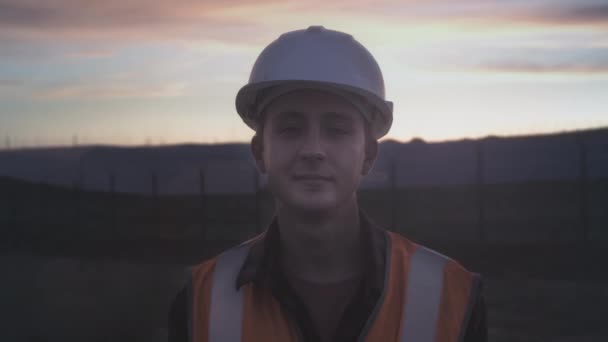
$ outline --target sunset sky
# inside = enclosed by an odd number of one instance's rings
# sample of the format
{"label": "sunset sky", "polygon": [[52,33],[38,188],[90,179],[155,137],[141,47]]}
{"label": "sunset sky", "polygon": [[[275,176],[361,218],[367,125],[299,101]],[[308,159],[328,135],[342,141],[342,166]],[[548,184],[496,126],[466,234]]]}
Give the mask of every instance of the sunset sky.
{"label": "sunset sky", "polygon": [[418,137],[431,141],[549,132],[608,126],[608,0],[506,0],[294,1],[237,0],[227,1],[197,0],[180,1],[70,0],[0,0],[0,148],[13,147],[102,143],[128,145],[248,141],[253,133],[237,116],[233,103],[238,89],[247,81],[250,69],[260,51],[283,32],[318,25],[350,33],[373,53],[384,74],[388,99],[394,102],[394,124],[387,138],[405,141]]}

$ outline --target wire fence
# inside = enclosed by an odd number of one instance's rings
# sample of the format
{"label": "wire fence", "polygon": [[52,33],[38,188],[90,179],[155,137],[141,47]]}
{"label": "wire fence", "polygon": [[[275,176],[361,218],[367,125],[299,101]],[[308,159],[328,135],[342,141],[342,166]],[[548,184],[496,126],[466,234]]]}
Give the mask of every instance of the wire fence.
{"label": "wire fence", "polygon": [[[416,187],[397,187],[395,181],[397,169],[394,165],[390,172],[390,184],[384,189],[362,189],[358,194],[361,207],[381,226],[421,239],[455,240],[484,242],[489,241],[529,241],[548,240],[584,241],[605,239],[608,216],[605,209],[608,197],[608,180],[535,182],[504,184],[480,184],[458,186]],[[210,194],[206,192],[204,170],[200,170],[200,194],[196,196],[176,196],[160,195],[155,191],[150,195],[125,194],[114,191],[104,192],[85,191],[76,184],[71,190],[42,184],[6,182],[2,185],[4,198],[3,229],[5,233],[27,237],[45,238],[58,237],[89,239],[186,239],[241,240],[263,230],[272,217],[274,205],[272,195],[263,187],[252,193],[238,194]]]}
{"label": "wire fence", "polygon": [[[409,144],[390,150],[378,160],[373,172],[365,178],[359,191],[359,200],[362,207],[379,225],[422,240],[430,239],[483,242],[502,241],[592,241],[608,239],[608,146],[607,142],[593,143],[575,135],[566,140],[552,141],[545,140],[532,144],[509,140],[466,141],[448,144]],[[7,180],[0,182],[0,194],[3,233],[14,236],[44,238],[61,236],[73,238],[138,239],[194,239],[241,240],[263,230],[272,217],[274,205],[272,197],[254,166],[248,160],[208,160],[204,167],[182,172],[179,178],[188,179],[187,188],[199,190],[185,194],[169,193],[161,171],[149,170],[127,175],[106,168],[93,170],[80,163],[70,188],[53,186],[42,182],[32,183]],[[149,190],[138,193],[125,192],[125,186],[135,181]],[[102,177],[107,187],[87,188],[86,179],[96,178],[99,185]]]}

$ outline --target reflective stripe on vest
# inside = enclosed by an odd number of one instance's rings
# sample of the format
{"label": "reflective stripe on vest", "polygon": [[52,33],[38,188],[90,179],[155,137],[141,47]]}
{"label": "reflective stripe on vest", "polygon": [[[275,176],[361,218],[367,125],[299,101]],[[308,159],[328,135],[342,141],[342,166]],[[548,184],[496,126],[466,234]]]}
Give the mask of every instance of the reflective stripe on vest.
{"label": "reflective stripe on vest", "polygon": [[236,280],[240,269],[246,258],[249,248],[249,244],[243,244],[219,255],[217,261],[214,272],[209,315],[209,342],[240,342],[242,333],[243,309],[243,289],[236,290]]}
{"label": "reflective stripe on vest", "polygon": [[407,342],[411,341],[422,342],[434,342],[436,338],[440,304],[443,282],[444,267],[449,259],[446,257],[421,246],[418,246],[411,257],[408,275],[408,281],[405,299],[404,317],[401,327],[401,342]]}
{"label": "reflective stripe on vest", "polygon": [[[400,323],[401,342],[436,342],[442,292],[444,283],[444,270],[446,265],[451,259],[417,244],[410,258],[408,270],[407,283],[404,298],[404,312],[403,319]],[[209,314],[209,342],[241,342],[243,333],[244,305],[243,288],[237,291],[235,285],[239,270],[243,264],[249,250],[249,243],[244,243],[223,253],[218,256],[213,274]],[[390,282],[391,260],[387,260],[386,275],[386,280]],[[380,303],[381,306],[388,303]]]}

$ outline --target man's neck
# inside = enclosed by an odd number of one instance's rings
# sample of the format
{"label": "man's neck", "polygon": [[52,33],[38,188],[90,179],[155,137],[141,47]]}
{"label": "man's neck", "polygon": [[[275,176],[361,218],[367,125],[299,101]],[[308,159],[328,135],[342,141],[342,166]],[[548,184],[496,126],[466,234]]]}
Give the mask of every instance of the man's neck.
{"label": "man's neck", "polygon": [[361,263],[359,250],[360,242],[360,227],[358,206],[356,198],[348,204],[330,213],[319,213],[315,215],[311,213],[298,213],[280,205],[277,216],[280,232],[283,255],[282,265],[285,272],[289,275],[317,283],[328,283],[340,281],[361,274]]}

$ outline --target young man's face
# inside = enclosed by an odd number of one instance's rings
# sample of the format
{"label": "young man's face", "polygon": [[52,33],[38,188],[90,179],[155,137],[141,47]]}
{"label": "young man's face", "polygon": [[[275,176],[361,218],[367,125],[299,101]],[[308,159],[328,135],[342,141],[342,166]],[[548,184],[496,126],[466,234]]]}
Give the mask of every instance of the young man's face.
{"label": "young man's face", "polygon": [[366,137],[366,129],[363,117],[353,105],[344,98],[330,93],[313,90],[299,90],[283,95],[276,99],[266,108],[263,135],[252,140],[252,150],[261,171],[267,174],[269,187],[280,204],[298,210],[315,212],[331,210],[353,199],[362,176],[368,173],[372,166],[377,154],[377,143],[375,139]]}

